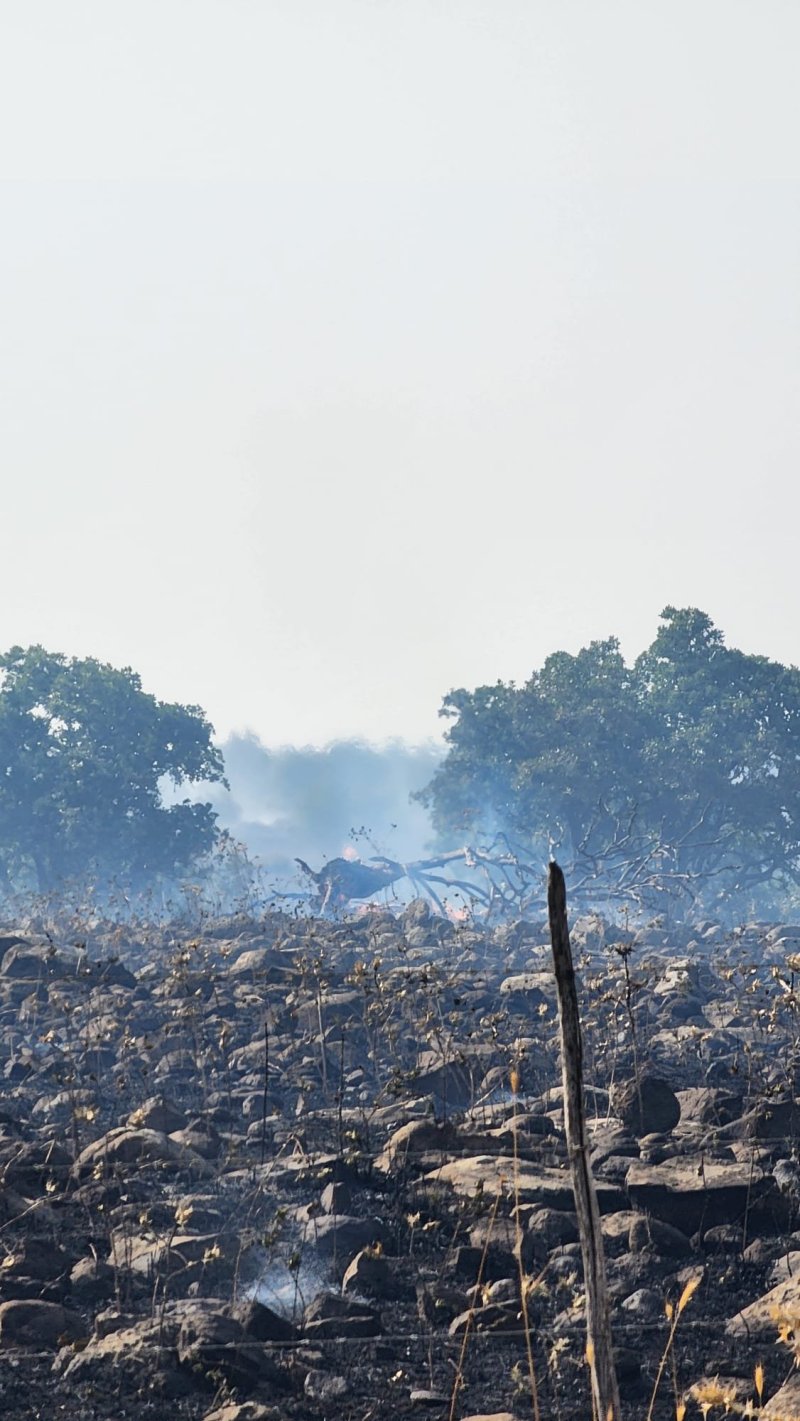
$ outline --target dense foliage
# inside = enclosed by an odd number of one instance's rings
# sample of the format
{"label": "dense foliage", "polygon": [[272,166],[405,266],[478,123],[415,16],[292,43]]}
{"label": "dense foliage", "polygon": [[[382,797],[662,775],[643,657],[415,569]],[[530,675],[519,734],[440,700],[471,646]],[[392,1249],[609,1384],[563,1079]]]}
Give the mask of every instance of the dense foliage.
{"label": "dense foliage", "polygon": [[610,896],[638,896],[652,904],[676,895],[738,912],[791,895],[800,882],[800,671],[727,647],[722,634],[703,611],[666,607],[654,643],[629,667],[615,638],[594,642],[575,655],[557,651],[522,686],[505,683],[452,692],[443,703],[449,752],[424,794],[439,832],[469,838],[488,831],[504,831],[532,851],[553,851]]}
{"label": "dense foliage", "polygon": [[215,816],[208,803],[164,803],[162,786],[223,779],[222,758],[211,740],[212,728],[198,707],[164,703],[142,690],[140,678],[129,669],[119,670],[92,659],[70,659],[35,646],[24,649],[16,646],[0,657],[0,879],[4,888],[49,890],[64,880],[115,876],[135,885],[182,870],[213,846],[216,837]]}

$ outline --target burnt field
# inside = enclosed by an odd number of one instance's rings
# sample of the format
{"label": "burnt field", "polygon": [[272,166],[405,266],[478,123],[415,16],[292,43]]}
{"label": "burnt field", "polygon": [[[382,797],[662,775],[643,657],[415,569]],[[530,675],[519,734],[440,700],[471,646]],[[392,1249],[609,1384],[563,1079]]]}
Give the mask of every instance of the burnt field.
{"label": "burnt field", "polygon": [[[277,914],[165,928],[7,924],[0,947],[0,1412],[8,1417],[116,1421],[164,1417],[240,1421],[502,1416],[589,1418],[580,1250],[564,1137],[556,993],[546,923],[521,921],[492,929],[436,916],[419,900],[399,916],[376,910],[342,923]],[[800,1031],[796,990],[800,928],[756,923],[731,933],[713,922],[623,930],[591,915],[571,923],[584,1034],[587,1111],[606,1255],[624,1417],[733,1414],[767,1403],[765,1415],[800,1415],[793,1348],[800,1315],[800,1174],[795,1159]]]}

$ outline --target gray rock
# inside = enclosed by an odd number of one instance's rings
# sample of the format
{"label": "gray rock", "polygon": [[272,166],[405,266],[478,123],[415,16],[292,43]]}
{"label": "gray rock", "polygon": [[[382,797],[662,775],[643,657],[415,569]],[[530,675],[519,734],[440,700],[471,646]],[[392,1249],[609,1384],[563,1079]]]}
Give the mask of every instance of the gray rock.
{"label": "gray rock", "polygon": [[654,1133],[667,1134],[678,1124],[681,1114],[680,1102],[668,1082],[657,1076],[644,1074],[637,1083],[633,1078],[614,1090],[613,1109],[626,1129],[637,1138]]}
{"label": "gray rock", "polygon": [[656,1165],[634,1162],[628,1171],[626,1185],[631,1202],[637,1208],[685,1232],[695,1232],[699,1227],[738,1221],[746,1207],[756,1201],[764,1202],[771,1190],[777,1200],[777,1190],[771,1178],[758,1169],[734,1162],[697,1159],[693,1157],[677,1157]]}
{"label": "gray rock", "polygon": [[130,1319],[116,1315],[119,1321],[130,1325],[114,1326],[91,1339],[86,1347],[76,1353],[71,1347],[60,1350],[54,1364],[54,1370],[77,1382],[108,1383],[109,1369],[122,1372],[130,1382],[132,1388],[139,1384],[168,1393],[174,1390],[178,1394],[188,1389],[186,1383],[176,1380],[174,1388],[166,1379],[176,1366],[175,1344],[179,1327],[179,1320],[171,1310],[163,1318]]}
{"label": "gray rock", "polygon": [[371,1248],[360,1250],[349,1264],[345,1272],[342,1284],[342,1293],[360,1295],[372,1298],[385,1298],[392,1293],[392,1281],[388,1263],[383,1253]]}
{"label": "gray rock", "polygon": [[628,1249],[634,1253],[649,1249],[666,1258],[681,1258],[692,1252],[688,1237],[679,1229],[661,1220],[640,1214],[631,1224],[628,1239]]}
{"label": "gray rock", "polygon": [[325,1256],[335,1256],[344,1262],[350,1259],[360,1250],[376,1244],[389,1244],[389,1232],[380,1219],[374,1217],[366,1219],[348,1215],[321,1215],[310,1220],[304,1227],[304,1242],[306,1247],[313,1247]]}
{"label": "gray rock", "polygon": [[250,1400],[242,1402],[229,1402],[208,1412],[203,1416],[202,1421],[280,1421],[280,1414],[275,1408],[266,1406],[258,1402]]}
{"label": "gray rock", "polygon": [[325,1214],[336,1215],[347,1215],[352,1207],[352,1198],[351,1191],[348,1185],[342,1181],[332,1182],[325,1186],[320,1195],[320,1206]]}
{"label": "gray rock", "polygon": [[145,1129],[168,1135],[175,1131],[184,1129],[187,1124],[186,1115],[164,1096],[154,1096],[147,1099],[129,1115],[126,1123],[134,1129]]}
{"label": "gray rock", "polygon": [[235,1304],[231,1313],[241,1325],[246,1333],[262,1342],[275,1342],[279,1343],[295,1341],[299,1332],[290,1322],[256,1299]]}
{"label": "gray rock", "polygon": [[649,1319],[663,1316],[663,1301],[653,1290],[646,1288],[640,1288],[623,1300],[620,1305],[626,1314]]}
{"label": "gray rock", "polygon": [[34,947],[21,943],[11,947],[4,953],[0,962],[0,976],[15,981],[33,982],[67,976],[74,972],[75,965],[49,947]]}
{"label": "gray rock", "polygon": [[776,1421],[785,1421],[800,1414],[800,1374],[793,1372],[758,1414],[764,1417],[774,1417]]}
{"label": "gray rock", "polygon": [[800,1204],[800,1163],[794,1159],[781,1159],[776,1162],[772,1172],[776,1183],[781,1193],[788,1196],[794,1201]]}
{"label": "gray rock", "polygon": [[317,1295],[305,1310],[303,1318],[303,1332],[308,1339],[321,1338],[357,1338],[378,1336],[382,1330],[380,1318],[375,1311],[361,1302],[324,1292]]}
{"label": "gray rock", "polygon": [[181,1365],[204,1377],[215,1378],[224,1377],[231,1386],[247,1390],[264,1381],[280,1382],[280,1374],[259,1341],[250,1335],[236,1318],[225,1312],[199,1310],[184,1317],[177,1340],[177,1356]]}
{"label": "gray rock", "polygon": [[505,1304],[488,1303],[476,1310],[471,1308],[454,1319],[449,1325],[448,1332],[451,1337],[463,1335],[465,1331],[473,1329],[477,1332],[521,1333],[524,1329],[521,1313],[517,1301],[511,1305]]}
{"label": "gray rock", "polygon": [[193,1152],[172,1140],[166,1135],[154,1130],[124,1126],[110,1131],[83,1150],[74,1164],[73,1173],[79,1180],[99,1171],[110,1175],[132,1166],[154,1166],[203,1178],[213,1177],[213,1170],[209,1164]]}
{"label": "gray rock", "polygon": [[579,1240],[577,1217],[574,1213],[545,1207],[535,1209],[529,1216],[527,1226],[528,1231],[540,1238],[548,1252],[557,1247]]}
{"label": "gray rock", "polygon": [[323,1404],[327,1404],[337,1401],[346,1395],[348,1391],[348,1385],[344,1377],[312,1368],[306,1375],[304,1385],[304,1393],[309,1399]]}
{"label": "gray rock", "polygon": [[115,1282],[114,1270],[102,1260],[90,1255],[79,1260],[71,1270],[69,1281],[69,1292],[77,1299],[93,1302],[109,1297],[113,1294]]}
{"label": "gray rock", "polygon": [[70,1311],[59,1304],[33,1299],[17,1299],[0,1303],[0,1347],[9,1346],[48,1348],[56,1349],[65,1342],[81,1337],[85,1330],[82,1320],[77,1313]]}
{"label": "gray rock", "polygon": [[725,1326],[725,1332],[728,1337],[745,1341],[750,1344],[754,1339],[761,1342],[774,1341],[776,1317],[796,1316],[800,1303],[800,1279],[793,1278],[777,1284],[729,1319]]}
{"label": "gray rock", "polygon": [[422,1322],[434,1327],[448,1325],[454,1318],[467,1309],[468,1300],[466,1294],[463,1290],[449,1286],[440,1280],[431,1280],[417,1284],[417,1311]]}

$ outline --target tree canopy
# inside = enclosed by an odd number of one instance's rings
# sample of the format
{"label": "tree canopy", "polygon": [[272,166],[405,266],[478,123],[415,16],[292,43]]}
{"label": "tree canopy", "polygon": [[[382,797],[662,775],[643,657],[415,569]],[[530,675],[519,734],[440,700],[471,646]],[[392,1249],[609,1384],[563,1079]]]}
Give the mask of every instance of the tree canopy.
{"label": "tree canopy", "polygon": [[704,611],[666,607],[654,643],[628,667],[614,638],[594,642],[574,655],[556,651],[521,687],[509,682],[449,693],[442,706],[449,752],[423,795],[439,832],[467,838],[500,830],[533,851],[551,851],[575,866],[600,895],[637,896],[657,904],[667,893],[736,913],[760,901],[774,903],[800,885],[800,670],[726,647],[724,637]]}
{"label": "tree canopy", "polygon": [[161,788],[199,781],[223,781],[222,756],[211,740],[212,729],[200,708],[162,702],[142,690],[140,677],[130,669],[117,669],[93,659],[68,658],[33,646],[15,647],[0,657],[0,876],[6,889],[32,887],[47,891],[66,879],[113,875],[138,885],[157,876],[179,873],[214,845],[217,819],[209,804],[188,802],[165,803]]}

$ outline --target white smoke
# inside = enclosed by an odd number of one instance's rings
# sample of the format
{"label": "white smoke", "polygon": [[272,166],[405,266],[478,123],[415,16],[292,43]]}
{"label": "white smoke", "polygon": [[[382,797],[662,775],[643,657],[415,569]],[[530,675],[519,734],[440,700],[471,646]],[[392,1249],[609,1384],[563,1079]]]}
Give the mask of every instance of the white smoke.
{"label": "white smoke", "polygon": [[264,746],[253,733],[231,735],[222,747],[230,790],[205,785],[197,796],[210,801],[218,814],[219,825],[239,840],[270,874],[297,876],[295,858],[303,858],[315,868],[353,848],[362,859],[381,854],[406,863],[424,856],[434,834],[427,811],[409,797],[428,783],[444,755],[442,747],[434,743],[413,747],[397,740],[378,747],[359,741],[337,741],[323,748],[286,746],[275,749]]}

